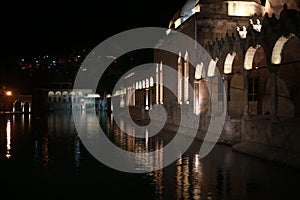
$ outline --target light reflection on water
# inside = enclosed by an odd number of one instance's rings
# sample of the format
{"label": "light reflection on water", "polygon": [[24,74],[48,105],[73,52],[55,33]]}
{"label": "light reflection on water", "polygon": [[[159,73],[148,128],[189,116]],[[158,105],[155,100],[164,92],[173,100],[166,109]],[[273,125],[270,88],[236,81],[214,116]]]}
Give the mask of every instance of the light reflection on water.
{"label": "light reflection on water", "polygon": [[[6,171],[10,174],[8,179],[14,184],[20,181],[26,175],[26,180],[38,180],[42,181],[41,187],[37,187],[35,182],[27,182],[30,188],[35,184],[36,190],[44,191],[64,180],[63,185],[55,194],[62,192],[66,193],[68,198],[89,191],[92,196],[100,191],[105,193],[112,188],[116,189],[116,194],[108,193],[113,197],[118,194],[124,199],[130,198],[141,199],[287,199],[298,194],[300,175],[298,171],[244,155],[232,152],[230,147],[218,144],[207,157],[200,159],[199,152],[200,142],[195,142],[188,151],[179,156],[175,162],[165,168],[145,174],[132,174],[117,172],[100,164],[91,156],[82,144],[75,128],[71,112],[54,112],[47,115],[33,116],[28,115],[12,116],[0,116],[0,173]],[[135,138],[136,131],[133,127],[127,126],[124,122],[120,122],[121,128],[132,134],[128,135],[115,125],[111,118],[107,116],[105,111],[97,114],[101,127],[107,132],[107,136],[110,140],[121,148],[134,152],[147,152],[158,150],[152,158],[141,155],[134,158],[136,162],[141,163],[140,167],[150,169],[154,166],[163,166],[164,154],[162,149],[165,144],[172,139],[172,135],[168,133],[155,137],[148,137],[150,132],[146,129],[144,138]],[[91,119],[90,112],[82,112],[82,117],[87,119],[86,130],[92,130],[97,120]],[[2,174],[1,178],[5,181],[6,175]],[[55,184],[47,182],[53,179]],[[87,132],[88,136],[93,137],[91,133]]]}
{"label": "light reflection on water", "polygon": [[6,148],[7,148],[6,151],[6,156],[8,159],[12,156],[10,155],[11,145],[11,124],[10,119],[7,120],[6,133],[6,141],[7,139]]}

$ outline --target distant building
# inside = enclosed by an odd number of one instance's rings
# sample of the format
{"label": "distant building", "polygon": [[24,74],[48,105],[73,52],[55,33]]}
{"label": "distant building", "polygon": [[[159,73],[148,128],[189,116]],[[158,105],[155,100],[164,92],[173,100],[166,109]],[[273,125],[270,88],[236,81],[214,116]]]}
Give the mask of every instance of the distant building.
{"label": "distant building", "polygon": [[35,95],[37,99],[34,104],[36,107],[36,111],[42,110],[46,110],[50,111],[55,110],[63,110],[80,109],[85,110],[92,109],[107,110],[108,108],[106,100],[106,97],[103,97],[96,93],[91,89],[80,89],[72,90],[72,82],[63,82],[59,83],[52,83],[50,87],[46,89],[37,89]]}

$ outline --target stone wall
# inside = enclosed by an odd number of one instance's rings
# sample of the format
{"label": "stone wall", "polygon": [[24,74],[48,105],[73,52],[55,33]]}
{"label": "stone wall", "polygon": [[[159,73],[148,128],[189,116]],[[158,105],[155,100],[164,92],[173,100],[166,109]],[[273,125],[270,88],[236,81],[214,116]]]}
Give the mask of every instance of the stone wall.
{"label": "stone wall", "polygon": [[273,122],[267,119],[254,119],[250,120],[242,120],[242,135],[241,140],[246,141],[253,142],[269,146],[272,146],[294,151],[300,152],[300,147],[299,143],[300,139],[300,129],[299,125],[300,120],[296,119],[287,121],[283,121]]}

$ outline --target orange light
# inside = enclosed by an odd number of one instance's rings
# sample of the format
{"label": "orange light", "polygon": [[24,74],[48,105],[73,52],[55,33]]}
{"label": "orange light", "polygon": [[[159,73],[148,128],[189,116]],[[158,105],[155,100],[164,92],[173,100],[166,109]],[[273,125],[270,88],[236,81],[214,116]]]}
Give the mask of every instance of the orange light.
{"label": "orange light", "polygon": [[6,94],[8,96],[12,96],[12,91],[7,91]]}

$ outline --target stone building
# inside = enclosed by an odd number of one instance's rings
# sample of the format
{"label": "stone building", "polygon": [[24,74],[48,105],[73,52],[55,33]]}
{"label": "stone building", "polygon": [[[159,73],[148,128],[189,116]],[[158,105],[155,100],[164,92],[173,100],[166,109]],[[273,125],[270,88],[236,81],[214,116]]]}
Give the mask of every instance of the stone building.
{"label": "stone building", "polygon": [[[156,47],[168,45],[172,37],[172,30],[186,34],[196,41],[206,50],[210,57],[208,61],[198,60],[197,66],[192,66],[189,61],[190,57],[195,55],[195,49],[185,49],[176,55],[156,49],[154,59],[156,63],[151,74],[143,80],[135,80],[136,85],[130,82],[130,87],[135,90],[133,97],[123,97],[136,100],[127,101],[132,108],[150,110],[152,105],[159,104],[165,107],[168,112],[167,123],[179,126],[181,120],[178,114],[182,108],[200,117],[199,136],[203,140],[201,132],[205,132],[211,116],[217,113],[212,113],[212,105],[219,105],[219,112],[227,108],[225,124],[219,141],[231,144],[237,144],[236,149],[244,150],[247,146],[248,152],[255,151],[256,145],[262,145],[267,147],[288,150],[292,152],[300,152],[299,140],[300,142],[300,128],[298,124],[300,115],[300,82],[298,77],[300,73],[300,24],[299,1],[287,1],[282,5],[282,1],[272,0],[243,0],[239,1],[209,0],[188,0],[184,7],[175,14],[168,27],[170,31],[162,41]],[[173,68],[181,76],[173,77],[177,85],[177,93],[173,94],[163,86],[165,77],[164,70],[165,65]],[[252,148],[246,145],[253,143]],[[226,98],[226,105],[222,104]]]}

